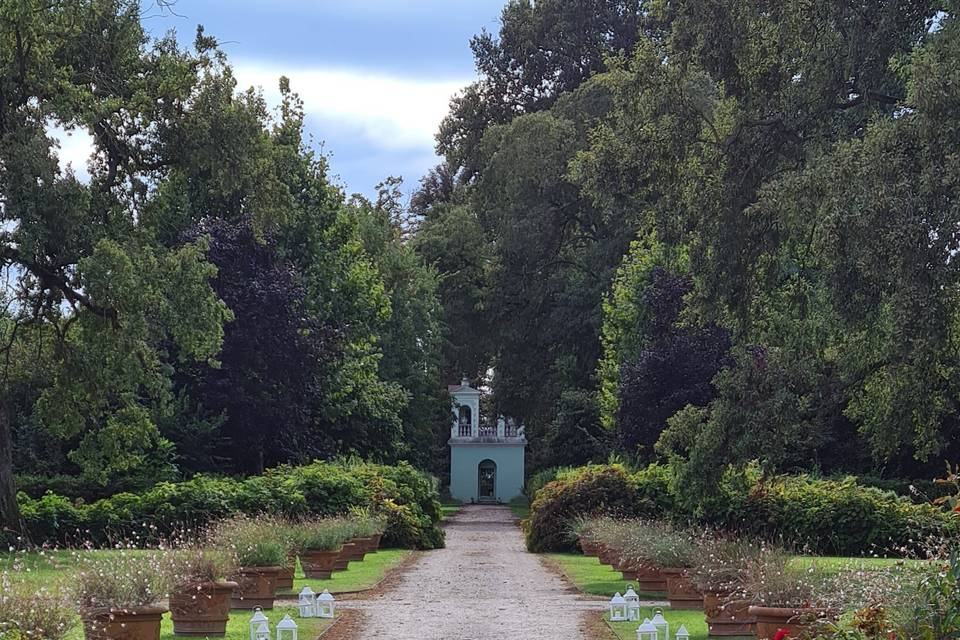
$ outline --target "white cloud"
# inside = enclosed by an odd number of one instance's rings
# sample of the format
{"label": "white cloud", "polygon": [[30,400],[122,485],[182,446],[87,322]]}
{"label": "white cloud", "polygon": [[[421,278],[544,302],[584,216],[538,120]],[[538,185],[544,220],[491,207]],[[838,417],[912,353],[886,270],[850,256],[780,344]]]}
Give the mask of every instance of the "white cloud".
{"label": "white cloud", "polygon": [[307,114],[323,121],[324,126],[342,126],[358,133],[371,146],[387,149],[404,149],[433,148],[433,138],[441,121],[448,111],[450,98],[468,83],[470,79],[432,80],[388,75],[358,70],[328,68],[296,69],[275,68],[254,63],[236,62],[233,69],[241,87],[254,86],[262,88],[269,103],[275,105],[279,100],[278,80],[282,74],[290,78],[292,90],[302,97]]}
{"label": "white cloud", "polygon": [[68,130],[59,124],[52,121],[47,124],[47,134],[59,142],[59,148],[56,152],[61,170],[65,171],[70,165],[79,181],[89,182],[88,162],[94,151],[94,141],[88,130],[78,127]]}

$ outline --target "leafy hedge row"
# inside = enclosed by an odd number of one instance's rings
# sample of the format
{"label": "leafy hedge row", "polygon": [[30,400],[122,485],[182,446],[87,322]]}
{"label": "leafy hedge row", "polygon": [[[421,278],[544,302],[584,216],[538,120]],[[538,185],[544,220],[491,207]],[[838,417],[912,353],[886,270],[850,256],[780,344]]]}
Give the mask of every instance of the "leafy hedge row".
{"label": "leafy hedge row", "polygon": [[299,467],[281,467],[244,480],[198,476],[185,482],[159,484],[144,493],[122,493],[90,503],[75,501],[50,493],[36,500],[20,492],[18,499],[29,539],[35,543],[82,544],[86,543],[101,544],[120,539],[154,540],[179,529],[201,526],[213,520],[240,513],[253,515],[266,513],[290,516],[343,514],[354,508],[369,509],[388,517],[388,527],[384,537],[384,545],[427,549],[443,547],[443,533],[439,526],[440,510],[436,480],[405,463],[389,466],[358,462],[316,463]]}
{"label": "leafy hedge row", "polygon": [[574,544],[569,525],[579,516],[609,514],[630,517],[654,517],[670,519],[680,523],[706,525],[777,540],[817,553],[841,555],[896,554],[921,549],[928,539],[960,535],[960,517],[927,504],[916,504],[894,493],[860,485],[853,479],[821,480],[803,476],[787,476],[765,479],[754,469],[728,471],[717,495],[704,499],[692,510],[678,500],[669,468],[653,465],[634,473],[619,465],[601,465],[562,473],[538,491],[531,505],[530,519],[525,523],[528,547],[533,551],[573,550]]}

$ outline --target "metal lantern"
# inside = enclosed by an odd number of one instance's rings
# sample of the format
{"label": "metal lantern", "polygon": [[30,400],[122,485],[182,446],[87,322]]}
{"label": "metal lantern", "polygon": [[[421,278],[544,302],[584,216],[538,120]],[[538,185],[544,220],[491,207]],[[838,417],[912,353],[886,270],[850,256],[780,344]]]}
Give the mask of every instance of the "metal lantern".
{"label": "metal lantern", "polygon": [[312,589],[308,586],[305,586],[299,594],[298,601],[299,614],[301,618],[316,617],[316,596]]}
{"label": "metal lantern", "polygon": [[689,640],[690,636],[684,625],[680,625],[682,626],[677,630],[676,635],[676,640]]}
{"label": "metal lantern", "polygon": [[269,627],[267,623],[260,623],[255,632],[254,640],[271,640],[271,637]]}
{"label": "metal lantern", "polygon": [[662,610],[657,609],[651,622],[657,630],[660,640],[669,640],[670,637],[669,632],[669,624],[663,615]]}
{"label": "metal lantern", "polygon": [[615,595],[609,602],[610,612],[610,621],[627,621],[627,608],[625,598],[617,591]]}
{"label": "metal lantern", "polygon": [[315,613],[316,617],[325,618],[335,618],[335,600],[333,595],[326,589],[324,590],[316,599],[316,606]]}
{"label": "metal lantern", "polygon": [[637,629],[637,640],[658,640],[658,633],[657,629],[650,620],[646,619]]}
{"label": "metal lantern", "polygon": [[640,609],[639,596],[629,584],[628,588],[624,595],[624,600],[626,601],[627,609],[627,616],[629,621],[638,621],[640,618]]}
{"label": "metal lantern", "polygon": [[[250,640],[259,640],[257,635],[260,625],[269,623],[268,618],[263,613],[261,607],[256,607],[249,623],[249,634]],[[269,630],[266,638],[269,640]]]}
{"label": "metal lantern", "polygon": [[294,620],[291,619],[289,615],[285,615],[283,619],[276,625],[276,640],[297,640],[297,625]]}

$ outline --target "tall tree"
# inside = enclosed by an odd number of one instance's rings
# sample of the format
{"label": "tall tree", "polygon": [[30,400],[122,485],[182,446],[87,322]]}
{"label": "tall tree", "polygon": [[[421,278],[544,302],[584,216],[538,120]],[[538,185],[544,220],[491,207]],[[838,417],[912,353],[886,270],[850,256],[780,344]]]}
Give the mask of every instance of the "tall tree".
{"label": "tall tree", "polygon": [[[46,334],[55,359],[55,373],[38,399],[37,410],[43,424],[57,433],[80,437],[72,458],[94,479],[135,468],[161,440],[147,405],[169,393],[168,345],[175,345],[182,359],[213,359],[222,341],[222,324],[231,316],[208,283],[217,270],[204,259],[204,240],[170,248],[158,244],[138,217],[153,193],[145,186],[171,161],[155,123],[172,119],[188,98],[195,70],[205,62],[203,47],[195,58],[179,51],[171,39],[147,49],[136,3],[117,0],[46,2],[28,0],[0,5],[0,189],[4,230],[0,236],[0,259],[13,280],[4,346],[12,356],[27,325],[33,334]],[[90,184],[84,184],[58,166],[55,144],[46,132],[50,123],[92,131],[98,154],[90,166]],[[7,377],[0,399],[0,527],[17,530],[19,524],[11,470],[9,408],[10,381]]]}
{"label": "tall tree", "polygon": [[496,36],[486,31],[473,38],[471,44],[480,80],[466,88],[463,93],[452,100],[450,113],[441,125],[438,137],[438,149],[467,182],[480,172],[480,147],[485,132],[492,125],[509,123],[514,117],[550,108],[561,94],[574,90],[591,76],[603,69],[608,56],[630,53],[640,36],[647,12],[647,3],[642,0],[511,0],[502,10],[500,31]]}

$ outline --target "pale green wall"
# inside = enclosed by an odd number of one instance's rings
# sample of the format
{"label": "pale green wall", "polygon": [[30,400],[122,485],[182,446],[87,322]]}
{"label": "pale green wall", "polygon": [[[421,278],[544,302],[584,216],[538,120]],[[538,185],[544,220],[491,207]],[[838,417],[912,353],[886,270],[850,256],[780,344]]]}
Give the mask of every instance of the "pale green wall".
{"label": "pale green wall", "polygon": [[466,502],[478,499],[478,466],[483,460],[490,459],[497,464],[496,485],[496,497],[505,503],[522,494],[524,482],[524,444],[451,444],[451,474],[450,491],[453,498]]}

